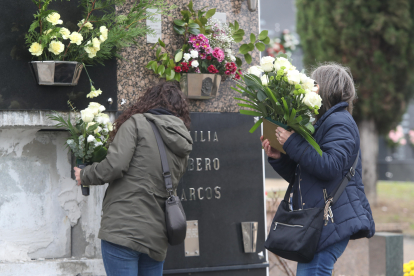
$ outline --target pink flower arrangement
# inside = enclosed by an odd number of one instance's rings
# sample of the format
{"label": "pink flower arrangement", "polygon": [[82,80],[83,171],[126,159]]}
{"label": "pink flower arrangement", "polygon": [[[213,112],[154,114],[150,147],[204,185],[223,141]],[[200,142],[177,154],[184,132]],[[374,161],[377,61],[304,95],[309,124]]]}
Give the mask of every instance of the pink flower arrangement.
{"label": "pink flower arrangement", "polygon": [[[403,129],[401,125],[398,126],[397,126],[396,130],[391,130],[387,136],[386,139],[389,146],[393,148],[402,145],[406,145],[407,141],[404,137]],[[414,141],[414,136],[412,139],[411,137],[411,130],[410,133],[410,141]],[[413,135],[414,133],[414,131],[412,131]]]}

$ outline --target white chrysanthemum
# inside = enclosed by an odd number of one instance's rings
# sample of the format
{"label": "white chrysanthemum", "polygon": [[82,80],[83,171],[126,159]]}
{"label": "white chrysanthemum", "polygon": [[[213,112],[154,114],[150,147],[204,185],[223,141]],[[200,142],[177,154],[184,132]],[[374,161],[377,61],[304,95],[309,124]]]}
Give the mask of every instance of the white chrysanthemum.
{"label": "white chrysanthemum", "polygon": [[274,64],[275,71],[279,71],[284,65],[285,69],[284,71],[285,73],[289,70],[292,69],[292,65],[289,61],[289,60],[283,57],[278,57],[280,58],[277,58]]}
{"label": "white chrysanthemum", "polygon": [[260,62],[261,67],[265,72],[269,72],[273,70],[274,66],[273,67],[274,58],[269,56],[266,56],[262,58]]}
{"label": "white chrysanthemum", "polygon": [[82,19],[77,25],[79,26],[77,27],[82,27],[82,25],[88,29],[91,30],[93,29],[93,24],[89,22],[86,22],[84,25],[84,21],[86,20]]}
{"label": "white chrysanthemum", "polygon": [[269,79],[267,75],[263,75],[261,78],[261,81],[263,85],[267,86],[269,82]]}
{"label": "white chrysanthemum", "polygon": [[87,109],[81,110],[81,118],[83,122],[88,123],[93,121],[94,117],[94,115],[90,109],[86,108]]}
{"label": "white chrysanthemum", "polygon": [[299,84],[300,82],[300,72],[297,70],[289,70],[287,73],[288,82],[293,85],[294,84]]}
{"label": "white chrysanthemum", "polygon": [[80,33],[76,32],[73,32],[69,37],[69,38],[71,41],[71,43],[73,43],[77,45],[81,45],[82,41],[83,41],[83,37]]}
{"label": "white chrysanthemum", "polygon": [[262,68],[258,66],[253,66],[248,69],[248,74],[252,74],[258,76],[256,77],[261,77],[262,73],[264,72]]}
{"label": "white chrysanthemum", "polygon": [[186,53],[183,55],[183,60],[184,58],[185,62],[189,62],[188,61],[191,57],[192,56],[188,53]]}
{"label": "white chrysanthemum", "polygon": [[64,21],[60,20],[60,15],[58,13],[54,12],[50,14],[46,17],[46,20],[52,24],[53,25],[62,24],[63,22]]}
{"label": "white chrysanthemum", "polygon": [[96,141],[95,137],[93,135],[89,135],[87,138],[87,142],[89,143],[94,142]]}
{"label": "white chrysanthemum", "polygon": [[53,53],[53,54],[58,55],[64,51],[64,44],[62,42],[53,40],[55,41],[51,41],[51,44],[50,42],[48,50]]}
{"label": "white chrysanthemum", "polygon": [[70,31],[66,28],[62,27],[59,32],[62,36],[62,37],[64,40],[68,39],[70,35]]}
{"label": "white chrysanthemum", "polygon": [[100,29],[100,33],[101,33],[100,37],[100,41],[103,42],[107,40],[108,36],[108,28],[107,30],[106,26],[101,26]]}
{"label": "white chrysanthemum", "polygon": [[191,65],[194,69],[195,68],[199,66],[199,62],[197,60],[193,60],[195,61],[192,61]]}
{"label": "white chrysanthemum", "polygon": [[41,56],[43,52],[43,48],[42,48],[41,44],[40,44],[36,42],[34,43],[30,46],[29,51],[30,51],[32,55],[37,56]]}
{"label": "white chrysanthemum", "polygon": [[311,108],[313,108],[317,107],[318,109],[320,108],[322,104],[322,100],[320,96],[316,93],[312,92],[310,93],[306,93],[302,100],[302,102],[306,105]]}
{"label": "white chrysanthemum", "polygon": [[198,52],[195,50],[191,50],[190,53],[191,58],[195,59],[198,58]]}

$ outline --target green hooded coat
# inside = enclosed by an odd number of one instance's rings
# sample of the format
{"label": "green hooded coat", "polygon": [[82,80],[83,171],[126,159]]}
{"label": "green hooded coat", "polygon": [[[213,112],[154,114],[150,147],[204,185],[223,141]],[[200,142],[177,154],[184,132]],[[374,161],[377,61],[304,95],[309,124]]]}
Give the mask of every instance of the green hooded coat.
{"label": "green hooded coat", "polygon": [[181,118],[169,115],[156,115],[146,113],[134,115],[122,124],[108,150],[107,157],[102,161],[86,167],[81,171],[81,185],[101,185],[109,183],[103,202],[101,226],[98,238],[147,254],[156,261],[161,261],[165,260],[168,244],[165,221],[165,201],[168,196],[163,179],[160,155],[154,133],[147,119],[153,121],[158,128],[165,144],[174,187],[176,189],[179,181],[186,171],[188,156],[192,149],[192,139]]}

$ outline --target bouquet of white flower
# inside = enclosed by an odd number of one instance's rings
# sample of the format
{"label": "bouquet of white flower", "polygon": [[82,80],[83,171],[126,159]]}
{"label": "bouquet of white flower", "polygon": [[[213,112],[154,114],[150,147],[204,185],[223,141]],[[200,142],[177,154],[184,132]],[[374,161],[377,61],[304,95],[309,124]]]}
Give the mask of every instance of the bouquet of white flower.
{"label": "bouquet of white flower", "polygon": [[[71,124],[70,113],[66,121],[61,115],[56,114],[47,116],[51,119],[60,122],[55,126],[59,128],[64,128],[69,131],[70,137],[66,142],[67,146],[74,155],[77,160],[77,165],[84,165],[102,161],[106,157],[108,144],[109,132],[113,130],[113,126],[108,115],[104,113],[105,107],[95,102],[90,102],[88,107],[85,109],[80,111],[80,118],[78,115],[75,120],[75,124]],[[82,186],[82,193],[85,195],[89,195],[89,186]],[[72,103],[68,102],[72,110],[76,112],[77,110],[73,107]]]}
{"label": "bouquet of white flower", "polygon": [[313,138],[314,128],[310,121],[313,116],[317,114],[322,104],[322,99],[316,92],[314,80],[301,73],[292,65],[289,57],[285,54],[281,53],[275,58],[267,56],[262,58],[260,66],[252,66],[244,76],[236,88],[231,88],[242,94],[248,100],[241,98],[234,98],[247,103],[238,103],[239,106],[248,108],[254,110],[240,110],[240,113],[260,117],[260,118],[249,132],[254,132],[264,121],[264,138],[269,139],[270,145],[280,151],[284,152],[283,149],[276,139],[274,129],[269,131],[270,125],[283,127],[286,129],[292,129],[297,133],[301,135],[322,155],[322,152],[319,146]]}

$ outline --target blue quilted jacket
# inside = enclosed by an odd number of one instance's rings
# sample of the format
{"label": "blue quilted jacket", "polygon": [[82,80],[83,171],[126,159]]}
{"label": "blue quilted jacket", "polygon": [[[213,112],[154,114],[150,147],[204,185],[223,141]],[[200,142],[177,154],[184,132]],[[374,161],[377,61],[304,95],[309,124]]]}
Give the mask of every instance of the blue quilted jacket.
{"label": "blue quilted jacket", "polygon": [[[295,133],[290,136],[283,147],[286,152],[280,159],[269,158],[269,163],[283,178],[289,182],[296,180],[293,189],[293,209],[299,209],[301,205],[303,209],[318,207],[323,207],[324,203],[323,189],[326,189],[328,194],[342,181],[352,165],[360,148],[360,140],[358,128],[351,115],[346,109],[349,103],[341,102],[328,110],[316,123],[314,138],[323,151],[322,158],[316,151],[303,137]],[[346,188],[332,208],[334,223],[329,221],[328,225],[323,227],[317,251],[321,251],[325,248],[346,238],[355,239],[366,237],[371,238],[375,232],[375,225],[369,203],[364,192],[364,186],[362,181],[361,155],[357,164],[355,176],[350,180]],[[300,174],[300,184],[297,178]]]}

